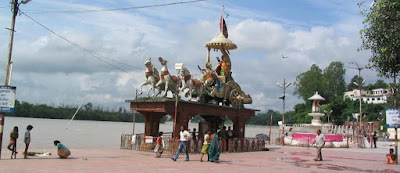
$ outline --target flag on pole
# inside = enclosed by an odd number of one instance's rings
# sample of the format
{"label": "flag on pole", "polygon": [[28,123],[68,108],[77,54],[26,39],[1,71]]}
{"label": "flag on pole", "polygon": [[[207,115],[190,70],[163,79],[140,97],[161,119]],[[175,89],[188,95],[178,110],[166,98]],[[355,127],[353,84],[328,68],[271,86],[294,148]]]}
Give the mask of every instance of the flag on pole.
{"label": "flag on pole", "polygon": [[227,27],[226,23],[222,15],[221,14],[220,25],[220,32],[222,32],[225,37],[228,38],[228,34]]}

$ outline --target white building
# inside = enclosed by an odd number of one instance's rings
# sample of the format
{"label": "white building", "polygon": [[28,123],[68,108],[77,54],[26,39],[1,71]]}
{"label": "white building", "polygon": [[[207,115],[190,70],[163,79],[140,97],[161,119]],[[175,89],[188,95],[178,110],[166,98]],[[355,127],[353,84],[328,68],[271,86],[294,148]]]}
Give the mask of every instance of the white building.
{"label": "white building", "polygon": [[[380,88],[378,89],[374,89],[369,91],[365,90],[361,90],[361,97],[363,101],[367,103],[378,104],[383,104],[387,103],[387,99],[391,96],[391,91],[387,89]],[[360,93],[358,89],[354,89],[353,91],[349,91],[344,93],[344,99],[348,98],[354,101],[358,100],[360,97]]]}

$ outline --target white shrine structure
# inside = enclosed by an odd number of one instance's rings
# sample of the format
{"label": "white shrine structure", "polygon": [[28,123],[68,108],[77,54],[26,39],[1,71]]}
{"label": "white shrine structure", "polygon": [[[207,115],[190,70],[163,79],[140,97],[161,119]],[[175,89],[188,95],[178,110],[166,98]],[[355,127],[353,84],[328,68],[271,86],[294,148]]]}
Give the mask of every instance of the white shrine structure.
{"label": "white shrine structure", "polygon": [[322,111],[321,111],[319,102],[325,100],[325,98],[324,98],[316,92],[312,97],[308,98],[308,100],[313,101],[312,108],[312,112],[307,115],[309,115],[313,117],[312,122],[311,120],[311,125],[314,126],[322,126],[322,124],[320,118],[321,117],[325,115]]}

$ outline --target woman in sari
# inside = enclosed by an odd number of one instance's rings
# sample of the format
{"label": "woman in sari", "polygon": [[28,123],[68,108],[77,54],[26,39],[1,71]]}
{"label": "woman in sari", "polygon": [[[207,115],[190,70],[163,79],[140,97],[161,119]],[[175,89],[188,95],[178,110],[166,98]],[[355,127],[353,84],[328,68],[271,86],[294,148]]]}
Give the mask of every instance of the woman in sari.
{"label": "woman in sari", "polygon": [[209,146],[209,161],[212,162],[218,162],[219,160],[220,151],[219,147],[220,148],[218,140],[218,135],[216,131],[215,130],[213,136],[212,141]]}

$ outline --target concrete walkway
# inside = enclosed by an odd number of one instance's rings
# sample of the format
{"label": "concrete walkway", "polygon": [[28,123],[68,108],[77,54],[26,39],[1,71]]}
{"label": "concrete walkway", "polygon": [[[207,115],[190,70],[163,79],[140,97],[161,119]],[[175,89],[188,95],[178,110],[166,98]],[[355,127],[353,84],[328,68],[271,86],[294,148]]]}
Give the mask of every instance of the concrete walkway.
{"label": "concrete walkway", "polygon": [[316,149],[312,148],[287,147],[273,146],[270,151],[253,152],[245,153],[232,153],[222,154],[220,158],[221,163],[200,162],[200,154],[191,154],[189,162],[184,161],[185,156],[183,155],[175,162],[170,159],[171,155],[163,155],[162,158],[156,158],[154,153],[129,150],[111,149],[71,149],[73,155],[68,159],[59,159],[55,156],[56,152],[54,148],[45,151],[51,151],[53,156],[43,157],[32,157],[24,160],[22,154],[18,154],[17,160],[10,160],[9,156],[10,152],[4,149],[0,163],[0,172],[8,173],[41,172],[73,173],[76,172],[91,173],[108,172],[112,173],[127,172],[169,172],[178,173],[223,172],[235,173],[256,172],[337,172],[400,172],[400,166],[386,164],[385,154],[380,152],[368,152],[374,149],[322,149],[324,161],[313,161]]}

